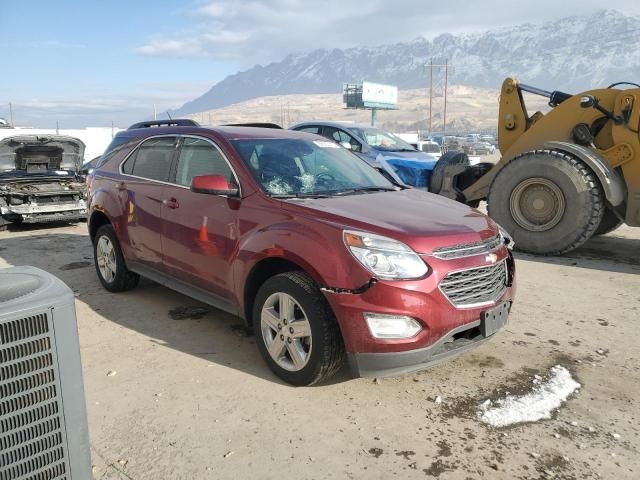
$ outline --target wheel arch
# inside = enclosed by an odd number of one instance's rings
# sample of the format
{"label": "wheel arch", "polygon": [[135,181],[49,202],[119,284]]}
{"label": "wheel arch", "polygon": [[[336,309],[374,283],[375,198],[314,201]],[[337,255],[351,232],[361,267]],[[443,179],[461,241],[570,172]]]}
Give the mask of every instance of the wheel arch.
{"label": "wheel arch", "polygon": [[99,228],[104,225],[111,224],[111,221],[105,213],[101,211],[94,211],[89,218],[88,225],[89,235],[92,243]]}
{"label": "wheel arch", "polygon": [[270,278],[279,274],[292,271],[300,271],[305,273],[317,282],[317,274],[308,271],[300,264],[290,259],[281,257],[267,257],[258,261],[251,269],[248,274],[244,285],[242,303],[246,323],[251,326],[253,322],[252,314],[256,295],[261,286]]}
{"label": "wheel arch", "polygon": [[618,210],[622,209],[627,195],[626,185],[623,178],[618,171],[612,168],[604,157],[591,148],[579,145],[570,142],[550,141],[544,144],[544,149],[557,150],[575,157],[582,161],[596,176],[604,192],[606,199],[610,206],[624,216],[624,212]]}

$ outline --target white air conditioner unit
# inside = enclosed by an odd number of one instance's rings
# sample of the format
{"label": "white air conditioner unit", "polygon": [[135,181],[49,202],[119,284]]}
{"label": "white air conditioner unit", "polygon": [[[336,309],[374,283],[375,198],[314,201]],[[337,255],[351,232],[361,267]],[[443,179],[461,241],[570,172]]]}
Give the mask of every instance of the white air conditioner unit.
{"label": "white air conditioner unit", "polygon": [[0,270],[0,480],[87,480],[91,478],[90,450],[81,363],[73,292],[61,281],[52,275],[33,267],[15,267]]}

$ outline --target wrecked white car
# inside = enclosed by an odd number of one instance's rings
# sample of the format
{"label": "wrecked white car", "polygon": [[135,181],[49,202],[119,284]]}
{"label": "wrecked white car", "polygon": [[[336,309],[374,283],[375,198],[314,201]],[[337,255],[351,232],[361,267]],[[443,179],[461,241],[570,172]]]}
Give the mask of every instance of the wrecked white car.
{"label": "wrecked white car", "polygon": [[29,223],[63,221],[75,222],[86,217],[86,190],[81,171],[85,147],[83,142],[74,137],[59,135],[27,135],[8,136],[0,141],[0,230],[5,228],[9,223]]}

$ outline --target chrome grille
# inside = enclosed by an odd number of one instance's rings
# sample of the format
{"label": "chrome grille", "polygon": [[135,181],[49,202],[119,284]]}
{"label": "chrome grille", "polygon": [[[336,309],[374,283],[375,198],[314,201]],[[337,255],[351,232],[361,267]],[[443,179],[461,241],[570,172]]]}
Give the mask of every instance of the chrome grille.
{"label": "chrome grille", "polygon": [[16,320],[0,322],[0,480],[68,480],[68,466],[65,453],[66,449],[64,426],[61,413],[62,407],[57,376],[57,364],[52,346],[52,330],[49,314],[44,313]]}
{"label": "chrome grille", "polygon": [[434,249],[432,253],[434,257],[446,260],[477,255],[490,252],[494,250],[500,246],[501,240],[499,236],[481,241]]}
{"label": "chrome grille", "polygon": [[506,290],[507,276],[507,272],[506,261],[494,265],[448,273],[440,284],[440,289],[453,305],[457,307],[467,307],[495,302]]}

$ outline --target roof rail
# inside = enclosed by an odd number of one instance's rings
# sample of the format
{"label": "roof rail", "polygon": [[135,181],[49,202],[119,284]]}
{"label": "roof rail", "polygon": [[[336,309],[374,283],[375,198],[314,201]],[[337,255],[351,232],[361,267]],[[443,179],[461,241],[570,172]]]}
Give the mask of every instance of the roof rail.
{"label": "roof rail", "polygon": [[191,119],[167,119],[165,120],[161,120],[145,121],[136,123],[127,128],[129,129],[127,130],[143,128],[148,128],[166,126],[180,126],[199,127],[200,125],[195,121]]}
{"label": "roof rail", "polygon": [[276,129],[282,129],[284,128],[274,123],[262,123],[258,122],[256,123],[242,123],[224,124],[220,126],[248,127],[267,128]]}

